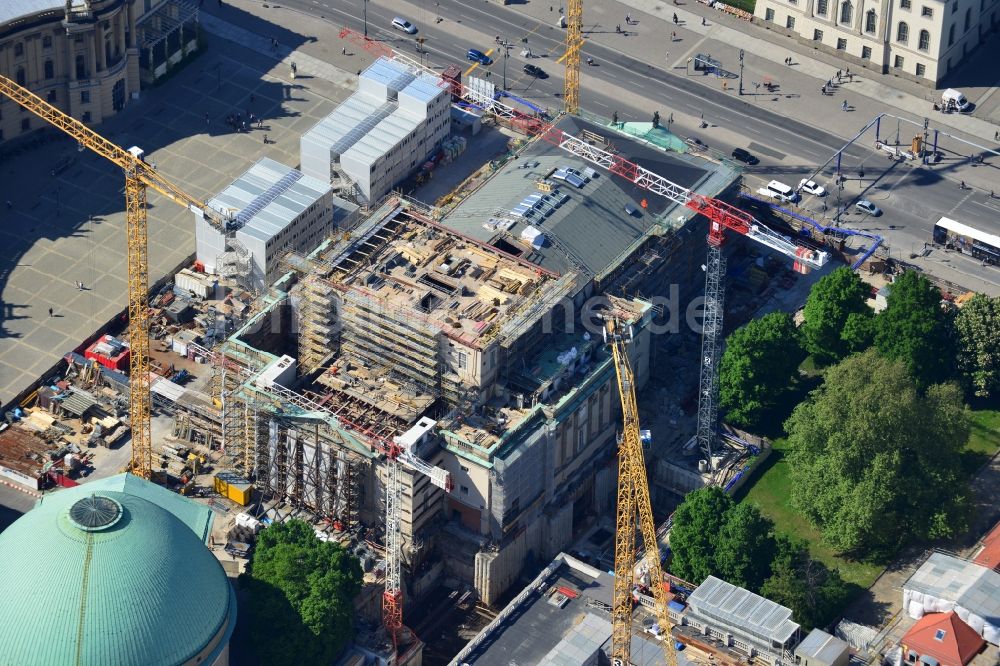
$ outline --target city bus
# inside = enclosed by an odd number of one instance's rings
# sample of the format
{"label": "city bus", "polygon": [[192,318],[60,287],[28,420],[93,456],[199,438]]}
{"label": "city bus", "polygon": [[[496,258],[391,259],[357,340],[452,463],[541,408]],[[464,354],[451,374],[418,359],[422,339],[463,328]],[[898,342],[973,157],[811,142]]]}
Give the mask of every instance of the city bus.
{"label": "city bus", "polygon": [[942,217],[935,225],[933,231],[933,239],[936,244],[960,251],[975,258],[994,265],[1000,264],[1000,236],[988,233],[982,231],[948,218]]}

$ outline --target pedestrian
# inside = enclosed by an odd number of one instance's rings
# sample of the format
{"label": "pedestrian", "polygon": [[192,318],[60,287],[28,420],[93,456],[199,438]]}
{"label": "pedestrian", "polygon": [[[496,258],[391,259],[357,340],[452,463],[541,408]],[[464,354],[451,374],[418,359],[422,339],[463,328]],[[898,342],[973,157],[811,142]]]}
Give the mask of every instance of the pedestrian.
{"label": "pedestrian", "polygon": [[627,13],[625,17],[626,23],[627,25],[631,25],[631,21],[632,22],[630,14]]}
{"label": "pedestrian", "polygon": [[49,317],[53,317],[53,309],[50,307],[48,310]]}
{"label": "pedestrian", "polygon": [[[1000,130],[999,130],[995,132],[995,135],[994,140],[996,141],[1000,141]],[[9,206],[9,201],[8,204]]]}
{"label": "pedestrian", "polygon": [[826,95],[827,93],[827,89],[825,85],[821,87],[821,94]]}
{"label": "pedestrian", "polygon": [[266,146],[267,145],[269,141],[268,136],[267,134],[264,134],[263,138],[263,142]]}
{"label": "pedestrian", "polygon": [[342,55],[347,55],[347,52],[346,47],[343,47],[342,50]]}
{"label": "pedestrian", "polygon": [[263,119],[258,118],[258,129],[263,129]]}
{"label": "pedestrian", "polygon": [[205,116],[206,125],[210,124],[210,119],[208,111],[207,113],[206,111]]}
{"label": "pedestrian", "polygon": [[671,42],[676,41],[676,33],[674,30],[671,35]]}
{"label": "pedestrian", "polygon": [[844,100],[842,104],[842,110],[846,112],[848,109],[848,104],[847,100]]}
{"label": "pedestrian", "polygon": [[675,25],[678,24],[678,17],[676,13],[673,13],[673,22]]}
{"label": "pedestrian", "polygon": [[83,282],[78,282],[77,284],[79,292],[83,290]]}
{"label": "pedestrian", "polygon": [[708,25],[707,24],[706,19],[705,17],[702,17],[701,21],[701,25],[704,26]]}
{"label": "pedestrian", "polygon": [[849,82],[853,82],[853,74],[850,74],[849,72],[848,76]]}
{"label": "pedestrian", "polygon": [[846,77],[847,76],[850,76],[850,71],[849,67],[848,67],[845,72]]}

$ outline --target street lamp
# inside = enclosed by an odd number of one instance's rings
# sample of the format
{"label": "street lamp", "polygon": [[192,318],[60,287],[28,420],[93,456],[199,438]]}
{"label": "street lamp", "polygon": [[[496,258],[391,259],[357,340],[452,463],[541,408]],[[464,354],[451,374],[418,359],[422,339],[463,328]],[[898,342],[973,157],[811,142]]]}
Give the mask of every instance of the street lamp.
{"label": "street lamp", "polygon": [[743,80],[744,58],[744,51],[742,48],[739,53],[739,63],[740,67],[739,84],[739,88],[738,92],[739,96],[743,96]]}
{"label": "street lamp", "polygon": [[368,35],[367,16],[367,8],[368,0],[363,0],[363,10],[364,32],[364,36],[367,40]]}
{"label": "street lamp", "polygon": [[509,57],[509,53],[511,46],[509,42],[504,38],[501,43],[501,47],[504,51],[503,70],[503,88],[506,92],[507,88],[506,73],[507,61]]}

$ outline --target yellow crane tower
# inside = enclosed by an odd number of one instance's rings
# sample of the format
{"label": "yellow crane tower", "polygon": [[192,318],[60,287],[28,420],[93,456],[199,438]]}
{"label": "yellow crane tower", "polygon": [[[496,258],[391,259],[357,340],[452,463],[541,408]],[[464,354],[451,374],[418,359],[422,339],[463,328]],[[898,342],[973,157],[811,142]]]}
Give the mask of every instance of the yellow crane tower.
{"label": "yellow crane tower", "polygon": [[663,586],[664,579],[652,511],[639,425],[634,379],[625,344],[632,339],[632,327],[624,331],[618,318],[606,317],[603,337],[612,350],[623,413],[623,428],[619,438],[618,462],[619,466],[615,544],[615,578],[612,614],[612,663],[616,666],[630,666],[630,652],[632,632],[632,590],[634,578],[636,546],[635,542],[637,517],[642,534],[648,570],[649,584],[654,597],[656,614],[663,632],[665,657],[669,666],[677,666],[667,609],[666,591]]}
{"label": "yellow crane tower", "polygon": [[568,0],[567,9],[566,53],[565,62],[564,101],[564,111],[569,114],[577,114],[579,110],[579,101],[580,53],[583,43],[582,32],[583,0]]}
{"label": "yellow crane tower", "polygon": [[130,425],[132,433],[131,472],[148,479],[152,472],[152,458],[150,428],[149,327],[146,194],[149,187],[205,218],[218,229],[225,231],[227,224],[225,217],[189,195],[163,177],[141,159],[141,151],[126,150],[113,143],[6,77],[0,75],[0,93],[72,137],[80,144],[121,167],[125,175],[126,223],[129,317],[128,341],[130,346]]}

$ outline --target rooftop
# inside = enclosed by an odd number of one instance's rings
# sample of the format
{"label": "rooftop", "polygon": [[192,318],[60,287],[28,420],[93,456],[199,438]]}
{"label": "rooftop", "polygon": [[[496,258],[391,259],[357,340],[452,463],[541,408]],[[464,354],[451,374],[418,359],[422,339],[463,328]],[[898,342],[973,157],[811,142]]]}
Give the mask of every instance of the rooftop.
{"label": "rooftop", "polygon": [[[208,508],[136,477],[124,474],[48,494],[32,509],[0,535],[0,561],[4,562],[4,575],[0,580],[0,639],[4,661],[28,666],[72,663],[170,666],[192,660],[203,650],[215,645],[204,663],[212,663],[227,641],[235,623],[237,601],[220,563],[204,545],[212,514]],[[59,588],[55,594],[44,585],[46,581]]]}
{"label": "rooftop", "polygon": [[820,629],[816,628],[812,630],[802,642],[795,649],[796,656],[814,659],[824,664],[833,664],[838,662],[840,656],[851,648],[848,643]]}
{"label": "rooftop", "polygon": [[992,631],[1000,631],[1000,573],[970,561],[940,552],[933,552],[904,585],[904,592],[916,593],[948,601],[982,618],[993,627]]}
{"label": "rooftop", "polygon": [[0,5],[0,24],[41,12],[46,11],[62,10],[65,6],[65,2],[61,0],[4,0]]}
{"label": "rooftop", "polygon": [[[614,577],[561,553],[453,660],[452,664],[467,664],[479,666],[525,666],[539,664],[575,665],[585,663],[599,651],[609,652],[611,639],[610,611],[614,586]],[[638,666],[650,666],[663,663],[663,648],[655,640],[633,635],[631,654],[632,663]]]}
{"label": "rooftop", "polygon": [[982,540],[982,547],[976,554],[973,559],[975,563],[994,570],[1000,573],[1000,522],[998,522],[988,534]]}
{"label": "rooftop", "polygon": [[954,611],[942,613],[930,613],[914,624],[900,641],[908,650],[913,650],[922,656],[933,657],[945,664],[967,664],[984,647],[985,642],[979,634],[962,621]]}
{"label": "rooftop", "polygon": [[506,324],[516,322],[519,315],[534,312],[534,304],[553,297],[556,302],[569,291],[566,281],[559,281],[552,275],[495,249],[463,237],[416,215],[399,210],[355,238],[350,246],[325,258],[333,267],[329,280],[344,294],[345,300],[366,303],[389,313],[399,313],[411,328],[439,332],[468,346],[485,343],[501,332]]}
{"label": "rooftop", "polygon": [[[667,216],[677,205],[609,172],[592,169],[590,163],[543,140],[535,140],[516,159],[507,163],[478,189],[442,218],[442,224],[476,240],[497,246],[554,272],[581,270],[597,275],[613,268],[627,256],[629,249],[648,234],[662,233],[669,224]],[[596,137],[611,145],[607,148],[680,185],[694,187],[711,173],[693,157],[673,154],[613,132],[603,127],[572,116],[559,121],[557,127],[574,136]]]}
{"label": "rooftop", "polygon": [[769,645],[773,643],[784,644],[800,629],[799,625],[791,621],[791,610],[765,598],[710,575],[705,581],[698,586],[688,600],[689,609],[696,614],[719,622],[726,626],[758,639]]}
{"label": "rooftop", "polygon": [[223,191],[208,202],[208,206],[224,214],[232,214],[243,233],[265,240],[275,236],[304,211],[318,201],[331,189],[329,185],[264,156]]}

